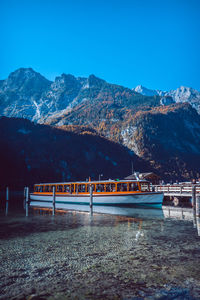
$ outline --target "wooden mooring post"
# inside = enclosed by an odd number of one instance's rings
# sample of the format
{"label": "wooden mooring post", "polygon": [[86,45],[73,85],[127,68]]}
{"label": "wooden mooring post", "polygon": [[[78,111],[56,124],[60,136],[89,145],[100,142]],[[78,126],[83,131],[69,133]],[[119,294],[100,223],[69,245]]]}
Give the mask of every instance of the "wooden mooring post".
{"label": "wooden mooring post", "polygon": [[192,185],[192,206],[195,207],[196,203],[196,189],[195,185]]}
{"label": "wooden mooring post", "polygon": [[28,217],[29,211],[29,187],[26,187],[26,206],[25,204],[26,212],[26,217]]}
{"label": "wooden mooring post", "polygon": [[90,186],[90,215],[94,214],[93,213],[93,188],[91,184]]}
{"label": "wooden mooring post", "polygon": [[6,187],[6,213],[5,211],[7,217],[8,214],[9,202],[9,187]]}
{"label": "wooden mooring post", "polygon": [[198,216],[199,218],[200,214],[200,196],[196,196],[196,216]]}
{"label": "wooden mooring post", "polygon": [[23,207],[25,211],[26,209],[26,187],[24,187],[24,196]]}
{"label": "wooden mooring post", "polygon": [[196,216],[196,220],[197,228],[198,236],[200,236],[200,217],[198,216]]}
{"label": "wooden mooring post", "polygon": [[196,216],[197,218],[196,213],[196,209],[197,208],[193,207],[193,227],[196,228],[197,226],[197,219]]}
{"label": "wooden mooring post", "polygon": [[52,215],[55,216],[55,186],[53,186],[53,193],[52,206]]}

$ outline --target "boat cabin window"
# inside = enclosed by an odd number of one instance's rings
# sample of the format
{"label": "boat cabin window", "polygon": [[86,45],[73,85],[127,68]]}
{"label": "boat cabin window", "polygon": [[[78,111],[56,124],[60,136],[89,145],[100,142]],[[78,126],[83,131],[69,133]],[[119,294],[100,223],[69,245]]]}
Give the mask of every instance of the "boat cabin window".
{"label": "boat cabin window", "polygon": [[39,192],[40,191],[40,187],[39,186],[35,186],[34,190],[36,191],[34,192]]}
{"label": "boat cabin window", "polygon": [[115,184],[111,184],[111,191],[114,192],[116,191],[116,185]]}
{"label": "boat cabin window", "polygon": [[86,184],[79,184],[78,187],[78,191],[79,193],[83,193],[87,192],[87,188]]}
{"label": "boat cabin window", "polygon": [[63,185],[57,185],[57,192],[63,192]]}
{"label": "boat cabin window", "polygon": [[43,186],[39,186],[39,192],[43,192],[44,191]]}
{"label": "boat cabin window", "polygon": [[105,184],[105,188],[106,192],[114,192],[115,190],[115,184],[111,183],[107,184]]}
{"label": "boat cabin window", "polygon": [[96,187],[96,192],[104,192],[104,184],[97,184]]}
{"label": "boat cabin window", "polygon": [[128,190],[128,186],[127,183],[118,183],[117,186],[117,191],[127,191]]}
{"label": "boat cabin window", "polygon": [[44,186],[45,190],[43,191],[48,192],[50,191],[50,186],[48,185],[46,185]]}
{"label": "boat cabin window", "polygon": [[95,184],[87,184],[87,192],[90,193],[90,186],[92,186],[92,191],[95,192],[96,192]]}
{"label": "boat cabin window", "polygon": [[55,187],[55,185],[50,185],[50,192],[53,192],[53,187]]}
{"label": "boat cabin window", "polygon": [[122,183],[122,191],[127,191],[128,190],[128,186],[127,183]]}
{"label": "boat cabin window", "polygon": [[[92,186],[92,191],[95,192],[96,192],[96,189],[95,184],[90,185]],[[88,186],[89,191],[90,193],[90,188]]]}
{"label": "boat cabin window", "polygon": [[71,187],[71,193],[74,193],[74,184],[72,184]]}
{"label": "boat cabin window", "polygon": [[111,192],[111,188],[110,184],[105,184],[105,191],[107,192]]}
{"label": "boat cabin window", "polygon": [[117,186],[117,190],[118,192],[121,191],[121,183],[118,183]]}
{"label": "boat cabin window", "polygon": [[143,192],[148,191],[150,190],[149,187],[149,183],[143,182],[139,184],[141,185],[141,191],[145,191]]}
{"label": "boat cabin window", "polygon": [[129,183],[129,191],[139,191],[139,188],[137,182],[132,182],[134,183]]}
{"label": "boat cabin window", "polygon": [[69,193],[71,192],[71,188],[70,184],[66,184],[68,185],[64,185],[64,192]]}

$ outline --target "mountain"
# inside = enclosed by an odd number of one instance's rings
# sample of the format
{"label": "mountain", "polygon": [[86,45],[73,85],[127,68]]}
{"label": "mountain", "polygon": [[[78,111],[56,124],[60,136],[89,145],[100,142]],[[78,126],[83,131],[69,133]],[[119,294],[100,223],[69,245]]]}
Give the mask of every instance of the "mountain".
{"label": "mountain", "polygon": [[[178,88],[175,90],[166,91],[156,90],[151,90],[146,88],[141,85],[138,85],[137,87],[133,89],[135,91],[143,95],[148,96],[153,96],[157,95],[162,97],[161,100],[161,105],[164,100],[166,105],[170,104],[174,102],[177,103],[182,103],[187,102],[191,104],[198,112],[200,115],[200,92],[192,88],[182,86]],[[166,101],[166,97],[167,99],[168,97],[167,102]],[[168,102],[171,101],[171,103]]]}
{"label": "mountain", "polygon": [[131,173],[131,161],[136,170],[144,171],[148,169],[153,170],[147,163],[135,155],[135,154],[125,147],[99,136],[95,131],[85,127],[79,127],[75,126],[71,127],[56,128],[46,125],[35,124],[25,119],[0,117],[0,138],[1,142],[0,155],[0,185],[1,189],[7,185],[13,188],[18,188],[22,189],[25,185],[32,185],[38,182],[60,182],[58,181],[84,180],[90,176],[93,179],[99,179],[99,174],[103,174],[103,179],[116,178],[123,178]]}
{"label": "mountain", "polygon": [[47,122],[52,119],[63,115],[82,103],[88,100],[93,103],[97,100],[101,99],[101,102],[111,102],[115,105],[125,106],[129,105],[137,107],[144,105],[159,105],[159,97],[149,97],[143,96],[127,88],[109,83],[91,74],[88,78],[75,77],[69,74],[68,75],[64,74],[56,78],[54,82],[48,80],[30,68],[28,69],[21,68],[10,74],[8,78],[0,81],[0,115],[10,117],[22,117],[38,123],[42,123]]}
{"label": "mountain", "polygon": [[[164,180],[188,180],[199,177],[200,156],[199,147],[199,135],[200,116],[192,106],[198,107],[198,92],[187,88],[181,88],[173,92],[150,91],[140,86],[135,91],[118,85],[108,83],[92,74],[87,78],[76,77],[64,74],[57,77],[54,82],[49,81],[32,69],[20,69],[10,74],[8,79],[0,81],[0,115],[10,117],[22,117],[38,123],[43,123],[51,125],[43,128],[50,128],[54,126],[51,132],[52,136],[59,132],[64,130],[66,134],[81,134],[87,132],[89,136],[99,135],[122,145],[141,158],[143,167],[146,160],[146,167],[149,171],[149,164]],[[55,144],[54,140],[45,138],[42,127],[38,127],[37,134],[41,144],[33,137],[35,143],[41,151],[48,153],[48,147]],[[73,172],[64,173],[73,177],[78,167],[76,161],[76,155],[79,162],[79,154],[75,147],[81,147],[76,143],[72,144],[74,167]],[[49,167],[56,169],[62,174],[62,168],[58,168],[59,163],[54,156],[49,159],[57,162],[49,165],[47,177],[51,173]],[[96,175],[100,170],[105,161],[101,161],[100,168],[97,163],[90,173]],[[62,147],[57,149],[54,155],[59,157],[59,153],[67,147],[63,141]],[[77,175],[85,174],[82,169]],[[98,136],[99,143],[103,143],[102,139]],[[114,167],[112,175],[117,172]],[[15,132],[16,136],[20,139],[19,134]],[[93,154],[88,150],[89,156]],[[147,96],[139,93],[147,93]],[[34,151],[40,151],[33,147]],[[32,179],[32,173],[28,173]],[[87,166],[86,170],[92,168]],[[14,120],[11,121],[14,127]],[[107,156],[111,158],[111,153]],[[67,157],[62,160],[67,161]],[[92,140],[90,145],[92,149]]]}

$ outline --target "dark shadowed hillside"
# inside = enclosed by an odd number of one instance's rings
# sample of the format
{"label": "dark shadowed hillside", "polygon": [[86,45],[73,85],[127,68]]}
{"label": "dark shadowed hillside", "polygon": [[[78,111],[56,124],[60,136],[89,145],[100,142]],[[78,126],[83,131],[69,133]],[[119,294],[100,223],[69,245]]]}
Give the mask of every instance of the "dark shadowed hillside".
{"label": "dark shadowed hillside", "polygon": [[52,182],[78,180],[84,180],[90,176],[93,179],[98,179],[99,174],[103,174],[103,179],[116,178],[122,178],[131,173],[131,164],[132,160],[136,170],[144,171],[148,169],[147,163],[146,163],[132,152],[126,148],[116,143],[110,141],[97,135],[95,131],[84,128],[77,129],[77,127],[73,127],[74,132],[69,128],[61,129],[51,127],[47,125],[36,125],[25,119],[15,119],[3,117],[0,120],[0,139],[1,143],[0,156],[1,169],[0,174],[1,186],[7,185],[15,187],[20,187],[38,182]]}

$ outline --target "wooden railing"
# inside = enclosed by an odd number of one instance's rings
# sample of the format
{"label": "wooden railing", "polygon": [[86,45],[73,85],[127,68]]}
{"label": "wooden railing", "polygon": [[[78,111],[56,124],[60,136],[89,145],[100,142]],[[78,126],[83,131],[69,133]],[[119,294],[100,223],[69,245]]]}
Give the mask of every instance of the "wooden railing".
{"label": "wooden railing", "polygon": [[200,195],[200,184],[174,184],[170,185],[154,185],[153,187],[156,192],[163,192],[165,196],[166,195],[176,195],[191,196],[194,189],[195,189],[195,193]]}

